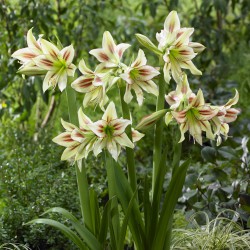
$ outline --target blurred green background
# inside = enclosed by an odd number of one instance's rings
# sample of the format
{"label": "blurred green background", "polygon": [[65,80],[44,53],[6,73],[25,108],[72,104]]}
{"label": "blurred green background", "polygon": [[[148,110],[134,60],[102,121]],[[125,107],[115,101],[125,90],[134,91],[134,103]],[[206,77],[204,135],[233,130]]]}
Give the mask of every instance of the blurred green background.
{"label": "blurred green background", "polygon": [[[193,60],[196,65],[204,74],[200,77],[190,75],[189,80],[192,90],[197,91],[200,87],[204,92],[206,101],[216,104],[223,104],[234,95],[235,87],[239,90],[240,100],[237,106],[241,111],[237,121],[231,124],[230,138],[219,147],[215,146],[213,142],[206,141],[202,148],[187,139],[183,146],[183,159],[192,156],[192,163],[187,177],[183,195],[179,200],[177,209],[185,216],[195,211],[204,210],[213,218],[224,208],[230,208],[239,211],[246,228],[249,224],[250,196],[249,144],[248,139],[250,132],[250,49],[250,0],[244,0],[141,0],[137,1],[129,0],[98,1],[52,0],[0,0],[0,138],[0,243],[13,242],[26,243],[33,249],[74,249],[70,242],[54,229],[43,226],[23,226],[22,224],[38,216],[47,209],[54,206],[61,206],[71,211],[77,216],[79,212],[76,182],[74,168],[65,162],[60,162],[60,156],[63,149],[52,143],[51,139],[61,131],[60,116],[68,121],[65,94],[57,91],[50,91],[42,94],[42,77],[28,77],[24,79],[15,73],[20,65],[10,55],[15,51],[26,46],[25,34],[32,26],[34,35],[43,34],[49,40],[56,42],[56,35],[64,46],[73,44],[76,54],[74,62],[77,66],[82,57],[93,69],[97,62],[94,58],[89,56],[88,50],[101,47],[102,34],[107,29],[118,43],[125,42],[132,44],[132,48],[126,54],[128,63],[133,53],[137,52],[140,46],[135,37],[136,33],[144,34],[156,43],[155,34],[162,29],[165,18],[172,9],[178,12],[182,27],[195,27],[193,41],[202,43],[207,49]],[[100,160],[90,156],[87,162],[89,181],[99,194],[100,202],[104,204],[107,198],[105,171]],[[136,149],[137,167],[139,179],[151,174],[152,131],[149,131],[143,141],[139,142]],[[132,120],[135,124],[141,118],[155,109],[152,96],[147,95],[144,104],[140,109],[134,101],[130,108],[135,115]],[[169,134],[169,140],[165,142],[169,144],[169,163],[173,150],[171,136],[173,128],[171,127],[163,133]],[[158,59],[149,52],[145,50],[149,65],[158,66]],[[86,112],[100,118],[100,111],[97,107],[95,114],[88,108]],[[77,93],[78,106],[80,106],[83,96]],[[111,93],[115,99],[116,92]],[[171,90],[176,87],[172,83]]]}

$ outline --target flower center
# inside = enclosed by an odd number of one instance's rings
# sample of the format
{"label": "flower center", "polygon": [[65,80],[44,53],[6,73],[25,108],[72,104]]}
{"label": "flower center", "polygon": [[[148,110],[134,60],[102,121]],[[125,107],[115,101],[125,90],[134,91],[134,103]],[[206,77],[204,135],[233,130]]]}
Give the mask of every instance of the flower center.
{"label": "flower center", "polygon": [[139,76],[139,70],[137,69],[132,69],[129,74],[130,74],[130,78],[134,80],[138,78],[137,77]]}
{"label": "flower center", "polygon": [[114,132],[114,127],[113,127],[109,125],[108,125],[104,127],[103,130],[105,134],[109,137],[113,137],[112,136]]}

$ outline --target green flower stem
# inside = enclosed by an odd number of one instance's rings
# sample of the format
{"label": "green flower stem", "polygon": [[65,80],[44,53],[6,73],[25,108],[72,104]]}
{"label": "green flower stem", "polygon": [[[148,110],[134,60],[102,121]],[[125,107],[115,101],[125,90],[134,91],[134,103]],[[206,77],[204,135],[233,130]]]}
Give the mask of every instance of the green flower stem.
{"label": "green flower stem", "polygon": [[[174,146],[174,154],[172,164],[172,176],[174,175],[180,164],[181,157],[182,151],[182,143],[178,143],[180,139],[180,132],[178,128],[176,132],[174,129],[172,134],[175,134],[174,139],[175,139]],[[170,250],[172,233],[172,232],[173,214],[172,213],[168,228],[166,234],[165,242],[164,246],[164,250]]]}
{"label": "green flower stem", "polygon": [[[164,123],[163,119],[160,119],[156,124],[155,128],[154,137],[154,146],[153,163],[153,167],[152,186],[152,195],[154,192],[155,184],[159,170],[160,165],[160,161],[162,153],[162,141],[163,135],[162,137]],[[159,81],[159,94],[157,100],[156,111],[158,111],[165,108],[164,107],[165,99],[164,99],[166,88],[166,84],[164,80],[164,76],[162,70],[161,73]]]}
{"label": "green flower stem", "polygon": [[[75,164],[75,165],[77,180],[79,195],[81,207],[81,211],[84,222],[87,228],[92,232],[93,232],[94,228],[93,228],[91,212],[90,205],[89,192],[89,188],[86,174],[86,170],[83,161],[82,163],[82,167],[81,172],[77,164]],[[66,89],[66,93],[68,105],[68,109],[69,117],[70,122],[76,125],[78,125],[77,109],[76,103],[76,99],[74,90],[68,85]]]}
{"label": "green flower stem", "polygon": [[[109,200],[113,199],[111,203],[112,218],[111,221],[114,232],[115,239],[116,243],[118,243],[120,234],[120,222],[119,218],[118,201],[116,197],[116,185],[114,177],[115,176],[114,171],[115,166],[114,161],[114,160],[110,154],[110,153],[106,151],[103,158],[105,158],[104,164],[106,168],[107,174],[108,184]],[[116,247],[113,246],[115,250]]]}
{"label": "green flower stem", "polygon": [[[133,192],[137,191],[136,190],[137,184],[135,167],[134,154],[134,150],[130,148],[126,147],[127,166],[128,172],[128,179],[131,186]],[[122,107],[123,118],[125,119],[129,119],[130,121],[130,115],[129,108],[128,104],[124,101],[124,96],[126,88],[126,85],[121,85],[123,86],[119,86],[120,94],[120,99]],[[132,141],[132,134],[131,125],[130,125],[126,127],[126,132],[130,140]]]}

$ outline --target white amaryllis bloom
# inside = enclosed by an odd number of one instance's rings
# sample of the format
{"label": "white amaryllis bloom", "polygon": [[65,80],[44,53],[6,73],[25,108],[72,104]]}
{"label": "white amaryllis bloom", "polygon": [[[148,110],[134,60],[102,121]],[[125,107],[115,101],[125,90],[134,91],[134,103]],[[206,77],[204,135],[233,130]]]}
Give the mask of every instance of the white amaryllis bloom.
{"label": "white amaryllis bloom", "polygon": [[85,107],[91,105],[97,105],[97,104],[102,108],[107,103],[108,99],[106,93],[110,87],[120,78],[111,76],[109,71],[106,71],[103,64],[98,65],[95,71],[93,71],[87,67],[84,60],[81,60],[79,64],[79,69],[83,76],[81,76],[74,81],[71,85],[76,91],[81,93],[85,93],[85,95],[83,101],[83,106]]}
{"label": "white amaryllis bloom", "polygon": [[179,82],[182,73],[182,69],[189,69],[192,74],[199,75],[203,74],[195,66],[191,61],[199,52],[203,51],[205,47],[202,44],[190,42],[190,38],[195,28],[180,28],[180,21],[176,11],[171,11],[167,17],[164,24],[164,28],[161,32],[156,34],[157,41],[159,42],[158,49],[163,52],[163,58],[165,62],[163,71],[166,82],[169,82],[171,78],[170,71],[175,81]]}
{"label": "white amaryllis bloom", "polygon": [[114,103],[112,101],[108,106],[101,120],[88,125],[89,128],[98,136],[98,140],[96,142],[93,147],[93,151],[96,156],[101,152],[103,148],[107,148],[107,149],[115,160],[117,161],[119,155],[122,147],[127,147],[134,148],[134,145],[128,137],[125,132],[126,127],[131,124],[131,121],[126,119],[120,118],[118,119]]}
{"label": "white amaryllis bloom", "polygon": [[46,73],[46,70],[43,69],[39,67],[34,63],[33,59],[43,54],[43,53],[40,42],[42,35],[39,35],[39,39],[38,37],[37,41],[32,32],[33,27],[28,31],[27,36],[27,43],[28,47],[20,49],[16,51],[12,54],[12,57],[18,59],[22,65],[17,72],[26,75],[42,75]]}
{"label": "white amaryllis bloom", "polygon": [[83,158],[87,158],[88,155],[90,151],[92,151],[94,143],[96,142],[97,138],[97,136],[89,129],[88,124],[92,123],[92,121],[83,113],[81,107],[78,112],[79,128],[73,124],[66,122],[65,121],[61,119],[61,122],[66,131],[62,133],[53,139],[53,143],[54,142],[62,146],[66,147],[61,157],[61,160],[67,160],[71,158],[75,160],[79,160]]}
{"label": "white amaryllis bloom", "polygon": [[203,94],[201,90],[199,90],[196,97],[192,99],[191,103],[189,103],[187,107],[179,111],[172,111],[171,113],[173,117],[179,123],[180,127],[181,137],[179,142],[181,142],[185,139],[184,134],[188,131],[193,138],[202,146],[202,131],[206,132],[206,137],[210,139],[214,139],[215,135],[212,131],[210,120],[217,115],[218,111],[219,111],[217,107],[212,108],[209,104],[205,104]]}
{"label": "white amaryllis bloom", "polygon": [[92,55],[96,57],[98,61],[104,63],[106,68],[110,68],[119,67],[120,65],[120,61],[122,57],[124,52],[127,48],[131,46],[131,45],[124,43],[123,43],[116,45],[110,33],[111,32],[105,31],[103,35],[102,46],[103,48],[94,49],[89,52]]}
{"label": "white amaryllis bloom", "polygon": [[217,146],[219,146],[221,144],[222,140],[221,135],[226,139],[227,139],[229,130],[229,126],[228,123],[230,123],[236,120],[238,115],[240,112],[240,111],[234,108],[230,108],[234,105],[237,104],[237,103],[239,99],[239,94],[237,90],[235,90],[236,92],[234,97],[228,101],[225,105],[217,107],[219,110],[219,111],[216,116],[212,119],[211,123],[215,134],[217,137]]}
{"label": "white amaryllis bloom", "polygon": [[140,49],[137,56],[136,60],[132,63],[130,67],[126,67],[124,71],[124,73],[120,74],[121,78],[126,81],[127,85],[126,86],[126,91],[124,96],[124,100],[127,104],[128,103],[132,100],[133,96],[132,96],[131,92],[132,88],[135,92],[137,99],[138,104],[142,106],[143,98],[143,90],[156,96],[158,96],[159,91],[157,85],[151,79],[160,74],[160,72],[153,67],[145,64],[148,62],[142,49]]}
{"label": "white amaryllis bloom", "polygon": [[34,58],[33,60],[37,66],[47,71],[46,75],[43,82],[43,89],[44,93],[49,87],[55,88],[57,84],[61,92],[66,88],[67,84],[67,76],[73,76],[76,69],[76,66],[72,63],[74,56],[74,49],[72,45],[65,47],[61,51],[53,44],[42,38],[40,41],[43,53],[44,54]]}
{"label": "white amaryllis bloom", "polygon": [[168,104],[169,104],[171,109],[176,110],[176,109],[180,110],[184,108],[183,107],[187,106],[195,96],[195,95],[190,88],[188,80],[186,74],[183,74],[182,79],[177,85],[176,89],[175,91],[171,91],[168,95],[165,95],[165,99]]}

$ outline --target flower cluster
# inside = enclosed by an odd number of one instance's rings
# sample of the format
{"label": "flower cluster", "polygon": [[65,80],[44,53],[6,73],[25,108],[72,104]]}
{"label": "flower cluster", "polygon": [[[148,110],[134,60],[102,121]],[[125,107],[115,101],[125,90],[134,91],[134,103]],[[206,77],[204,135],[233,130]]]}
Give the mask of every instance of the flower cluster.
{"label": "flower cluster", "polygon": [[71,45],[60,50],[52,43],[42,38],[41,34],[37,40],[32,33],[32,29],[30,29],[27,34],[27,43],[28,47],[18,50],[12,54],[12,58],[13,57],[18,59],[22,65],[18,72],[24,75],[45,75],[43,83],[43,89],[44,93],[49,87],[55,88],[57,84],[59,88],[62,92],[66,88],[68,76],[74,76],[75,71],[77,67],[72,63],[74,56],[74,50],[72,45]]}
{"label": "flower cluster", "polygon": [[181,83],[177,86],[176,90],[171,92],[165,96],[166,101],[170,106],[171,111],[166,113],[165,117],[165,121],[167,125],[173,120],[176,120],[180,127],[181,136],[180,141],[181,142],[185,139],[184,134],[188,131],[195,141],[202,145],[202,131],[206,132],[206,138],[214,140],[217,136],[217,146],[221,143],[221,134],[226,138],[229,131],[228,123],[233,121],[236,119],[239,112],[237,109],[231,108],[231,106],[237,104],[239,96],[237,90],[234,98],[229,100],[225,105],[221,106],[213,106],[208,103],[205,103],[201,88],[198,92],[197,95],[192,92],[189,86],[188,80],[186,75],[184,73]]}
{"label": "flower cluster", "polygon": [[[142,134],[132,128],[132,138],[130,139],[125,132],[126,127],[132,124],[131,120],[120,118],[118,119],[115,108],[114,103],[109,101],[108,91],[115,86],[121,88],[126,87],[122,98],[125,103],[130,103],[133,98],[132,90],[135,94],[138,104],[142,105],[144,97],[143,92],[147,92],[156,96],[161,95],[162,99],[166,93],[159,93],[158,87],[152,80],[161,73],[154,67],[147,65],[147,60],[143,50],[139,50],[136,58],[130,65],[126,65],[123,61],[124,52],[129,48],[131,44],[124,43],[116,44],[109,31],[104,31],[101,48],[94,49],[89,52],[100,62],[94,70],[90,69],[82,58],[78,67],[82,75],[71,83],[71,87],[76,91],[84,94],[83,107],[99,105],[104,112],[101,120],[93,122],[83,113],[82,109],[78,110],[79,127],[62,120],[62,124],[66,131],[52,140],[66,148],[62,156],[62,160],[73,158],[77,160],[87,157],[91,150],[97,156],[105,147],[116,161],[123,147],[134,148],[134,142],[142,138]],[[235,96],[222,106],[214,106],[205,102],[201,89],[196,95],[190,88],[187,77],[182,69],[188,69],[192,74],[201,75],[201,71],[197,69],[191,60],[206,48],[202,44],[190,41],[194,28],[181,28],[179,18],[176,11],[171,11],[164,23],[164,27],[156,36],[159,45],[154,45],[146,36],[139,34],[135,35],[141,44],[161,57],[163,71],[165,82],[169,84],[171,77],[177,83],[176,90],[167,94],[165,98],[170,107],[169,111],[157,107],[157,111],[142,119],[136,128],[143,130],[151,127],[164,116],[167,125],[174,120],[180,127],[181,134],[180,143],[185,139],[185,134],[188,130],[195,141],[202,145],[202,134],[205,133],[208,139],[217,139],[217,146],[221,143],[222,137],[227,138],[229,130],[228,124],[236,119],[239,111],[231,107],[238,102],[239,97],[237,90]],[[74,49],[72,45],[59,49],[52,43],[46,40],[40,34],[38,40],[34,37],[30,28],[27,35],[27,47],[17,51],[11,55],[20,60],[21,66],[18,72],[25,75],[45,75],[43,86],[44,91],[51,87],[58,87],[62,91],[66,88],[68,76],[74,76],[76,66],[72,63],[74,56]]]}
{"label": "flower cluster", "polygon": [[83,158],[87,158],[89,152],[93,151],[94,155],[97,156],[105,148],[109,151],[113,158],[117,161],[119,155],[121,151],[121,147],[125,147],[134,148],[134,142],[140,140],[144,135],[135,130],[132,130],[132,141],[130,140],[125,132],[126,126],[131,125],[131,121],[126,119],[120,118],[117,117],[115,106],[113,102],[111,102],[104,113],[101,120],[93,122],[83,113],[82,109],[79,109],[78,113],[79,127],[76,126],[70,123],[68,123],[62,120],[62,124],[66,131],[62,133],[53,139],[54,142],[62,146],[66,147],[62,155],[61,159],[66,160],[72,158],[75,160],[79,160]]}
{"label": "flower cluster", "polygon": [[94,49],[89,52],[92,55],[101,63],[93,71],[88,68],[83,60],[79,63],[79,69],[83,75],[76,79],[71,85],[77,92],[86,93],[83,102],[83,106],[85,107],[92,104],[96,105],[97,103],[102,109],[109,99],[107,95],[108,90],[119,80],[123,79],[126,83],[126,89],[124,97],[124,102],[129,103],[132,99],[131,89],[135,92],[139,105],[142,105],[143,101],[143,90],[156,96],[158,96],[158,86],[151,80],[156,76],[160,74],[155,68],[146,64],[147,60],[143,51],[139,50],[136,60],[129,66],[128,66],[121,61],[124,53],[130,46],[129,44],[123,43],[116,45],[109,31],[103,33],[102,48]]}
{"label": "flower cluster", "polygon": [[196,68],[192,61],[192,60],[198,53],[202,52],[205,48],[202,44],[190,41],[190,37],[194,31],[194,28],[181,28],[179,19],[176,11],[171,11],[164,23],[164,28],[161,32],[156,34],[156,38],[158,42],[158,48],[145,36],[137,33],[137,37],[140,43],[162,57],[164,61],[164,65],[163,70],[165,81],[169,84],[171,77],[170,72],[176,82],[180,81],[182,73],[182,69],[189,69],[193,75],[202,75],[201,71]]}

